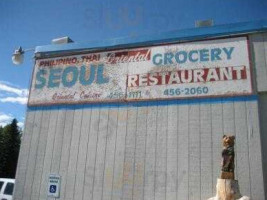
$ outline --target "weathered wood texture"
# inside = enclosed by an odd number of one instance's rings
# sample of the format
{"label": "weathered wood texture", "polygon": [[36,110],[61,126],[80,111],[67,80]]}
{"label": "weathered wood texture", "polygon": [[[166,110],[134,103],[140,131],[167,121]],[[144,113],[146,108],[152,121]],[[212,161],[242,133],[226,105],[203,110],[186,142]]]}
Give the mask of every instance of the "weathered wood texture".
{"label": "weathered wood texture", "polygon": [[27,119],[19,161],[15,196],[15,200],[28,199],[47,199],[47,182],[49,173],[59,173],[62,177],[60,199],[101,200],[129,199],[148,200],[153,199],[180,200],[207,199],[215,194],[216,180],[220,174],[220,165],[222,144],[221,140],[224,133],[230,133],[236,136],[236,172],[242,195],[250,196],[254,200],[264,200],[264,194],[262,168],[261,147],[257,101],[250,101],[246,102],[219,102],[208,104],[161,105],[138,107],[88,108],[60,109],[32,111],[27,112]]}
{"label": "weathered wood texture", "polygon": [[216,191],[216,196],[208,199],[209,200],[250,200],[250,198],[246,196],[242,196],[239,189],[239,185],[237,180],[227,179],[219,179],[217,180]]}
{"label": "weathered wood texture", "polygon": [[267,144],[267,125],[266,121],[267,117],[267,93],[263,94],[261,94],[259,98],[259,110],[260,122],[261,136],[262,154],[263,170],[264,174],[265,186],[265,192],[267,192]]}
{"label": "weathered wood texture", "polygon": [[266,92],[267,90],[267,33],[265,32],[266,33],[261,33],[253,34],[249,36],[250,41],[251,57],[252,62],[254,69],[255,74],[254,79],[257,87],[256,87],[258,92]]}

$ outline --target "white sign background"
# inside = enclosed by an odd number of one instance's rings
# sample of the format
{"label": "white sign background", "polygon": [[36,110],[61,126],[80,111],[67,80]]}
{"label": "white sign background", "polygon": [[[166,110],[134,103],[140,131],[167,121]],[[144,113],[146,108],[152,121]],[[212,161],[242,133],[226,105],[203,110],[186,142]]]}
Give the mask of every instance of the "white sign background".
{"label": "white sign background", "polygon": [[[164,45],[104,52],[36,60],[35,68],[33,74],[31,90],[28,105],[73,104],[89,102],[103,102],[139,100],[181,98],[213,96],[222,96],[247,95],[252,93],[247,37],[232,38]],[[179,64],[174,56],[170,64],[169,59],[164,65],[164,56],[169,53],[175,54],[178,52],[194,52],[193,58],[197,60],[193,62],[188,60]],[[73,67],[77,68],[77,80],[74,85],[68,87],[64,86],[63,82],[64,70],[69,67]],[[82,67],[86,67],[86,79],[93,73],[91,65],[95,66],[94,80],[90,84],[84,85],[80,80]],[[195,78],[199,72],[203,77],[197,78],[189,82],[181,81],[181,74],[183,70],[185,74],[191,72]],[[211,53],[212,49],[221,49],[220,59],[211,59]],[[233,48],[231,58],[227,57],[227,54],[223,52],[223,48],[229,49]],[[220,69],[224,69],[230,73],[230,78],[224,78],[223,70]],[[65,78],[69,81],[73,80],[74,75],[70,73]],[[49,87],[49,79],[52,78],[50,82],[58,84],[56,87]],[[202,61],[200,61],[200,50],[205,50]],[[166,83],[162,84],[163,75],[167,73]],[[60,70],[51,76],[51,70],[58,69]],[[46,72],[40,76],[37,76],[40,69]],[[35,86],[41,84],[44,79],[46,83],[40,88]],[[176,81],[167,81],[171,75]],[[237,78],[237,74],[241,74],[242,69],[242,78]],[[157,79],[158,84],[155,84],[155,78],[160,76],[162,77]],[[71,60],[74,62],[64,62],[61,60]],[[206,77],[211,75],[212,79],[207,80]],[[183,60],[183,55],[180,55],[179,59]],[[153,80],[147,77],[155,76]],[[101,65],[103,72],[99,69]],[[100,79],[105,80],[101,82]]]}
{"label": "white sign background", "polygon": [[[59,175],[54,174],[50,174],[49,176],[48,185],[48,189],[47,193],[48,191],[47,196],[50,197],[59,198],[60,184],[60,179],[61,179]],[[52,192],[50,188],[51,186],[54,187],[56,187],[54,191]]]}

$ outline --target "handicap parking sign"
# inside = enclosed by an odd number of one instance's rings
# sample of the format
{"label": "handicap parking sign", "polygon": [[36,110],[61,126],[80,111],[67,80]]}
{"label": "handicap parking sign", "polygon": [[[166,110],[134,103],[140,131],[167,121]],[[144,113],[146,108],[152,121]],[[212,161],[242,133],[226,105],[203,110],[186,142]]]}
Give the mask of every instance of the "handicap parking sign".
{"label": "handicap parking sign", "polygon": [[60,176],[55,174],[51,174],[49,175],[48,186],[48,192],[47,196],[50,197],[59,198],[60,182]]}
{"label": "handicap parking sign", "polygon": [[49,188],[50,192],[51,193],[55,193],[57,190],[57,186],[55,185],[50,185],[50,190]]}

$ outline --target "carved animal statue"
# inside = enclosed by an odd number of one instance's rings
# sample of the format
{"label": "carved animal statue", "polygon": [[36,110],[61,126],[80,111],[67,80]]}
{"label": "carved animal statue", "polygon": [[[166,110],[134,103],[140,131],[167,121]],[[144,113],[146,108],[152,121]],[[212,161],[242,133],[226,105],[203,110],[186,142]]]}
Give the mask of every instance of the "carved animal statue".
{"label": "carved animal statue", "polygon": [[240,192],[239,187],[238,180],[233,180],[235,179],[234,174],[234,169],[235,167],[234,162],[235,155],[234,148],[235,140],[235,136],[228,136],[224,135],[223,138],[222,164],[221,169],[221,176],[218,180],[217,178],[216,192],[216,196],[208,199],[209,200],[250,200],[250,198],[246,196],[242,196]]}
{"label": "carved animal statue", "polygon": [[234,180],[235,178],[234,174],[235,162],[234,160],[235,156],[234,148],[235,140],[235,136],[228,136],[224,135],[223,138],[223,147],[222,156],[221,177],[219,178],[224,179],[230,179]]}

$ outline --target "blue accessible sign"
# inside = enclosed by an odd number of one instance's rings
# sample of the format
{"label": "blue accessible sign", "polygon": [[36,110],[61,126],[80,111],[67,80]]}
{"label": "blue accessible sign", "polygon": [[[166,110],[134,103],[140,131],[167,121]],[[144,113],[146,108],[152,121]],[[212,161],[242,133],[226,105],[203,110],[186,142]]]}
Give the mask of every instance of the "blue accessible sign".
{"label": "blue accessible sign", "polygon": [[55,174],[51,174],[49,175],[48,186],[48,192],[47,196],[50,197],[59,198],[60,194],[59,196],[60,192],[59,194],[60,188],[60,176]]}

